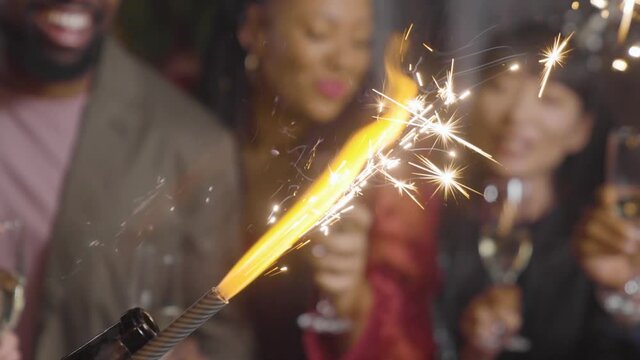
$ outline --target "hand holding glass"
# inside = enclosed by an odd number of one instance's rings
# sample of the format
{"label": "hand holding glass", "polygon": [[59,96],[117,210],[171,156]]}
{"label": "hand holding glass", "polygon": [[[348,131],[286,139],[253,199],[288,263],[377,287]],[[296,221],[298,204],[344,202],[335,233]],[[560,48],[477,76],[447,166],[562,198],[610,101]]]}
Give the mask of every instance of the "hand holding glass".
{"label": "hand holding glass", "polygon": [[[515,285],[518,277],[528,264],[532,254],[532,240],[528,228],[520,221],[520,213],[525,191],[522,181],[514,178],[503,182],[489,183],[484,190],[484,205],[481,210],[484,217],[482,223],[479,244],[479,253],[493,283],[499,285]],[[531,348],[530,341],[520,335],[514,335],[505,346],[506,350],[517,352],[526,352]]]}
{"label": "hand holding glass", "polygon": [[[640,130],[628,127],[623,127],[611,133],[609,137],[607,156],[607,183],[615,189],[616,197],[616,212],[619,217],[632,224],[640,235]],[[612,315],[640,321],[640,252],[630,256],[628,260],[631,266],[635,269],[636,275],[626,283],[623,289],[614,289],[599,287],[598,296],[604,307]]]}

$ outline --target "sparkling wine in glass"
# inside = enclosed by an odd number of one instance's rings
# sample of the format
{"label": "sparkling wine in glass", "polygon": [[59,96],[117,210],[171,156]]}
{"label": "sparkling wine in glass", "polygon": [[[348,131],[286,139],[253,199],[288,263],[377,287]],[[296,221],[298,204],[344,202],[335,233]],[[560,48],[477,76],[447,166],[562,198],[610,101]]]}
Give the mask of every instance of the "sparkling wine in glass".
{"label": "sparkling wine in glass", "polygon": [[[640,130],[629,127],[622,127],[611,133],[608,140],[607,159],[607,171],[606,175],[607,183],[615,188],[617,198],[616,207],[618,216],[634,224],[640,233]],[[640,321],[640,254],[634,254],[629,260],[638,271],[634,277],[628,281],[622,289],[612,289],[601,286],[598,290],[598,296],[603,306],[610,314],[634,321]]]}
{"label": "sparkling wine in glass", "polygon": [[531,257],[533,246],[530,234],[528,230],[523,228],[513,230],[506,234],[500,234],[493,226],[487,226],[481,235],[479,246],[479,250],[483,263],[487,270],[493,282],[497,284],[507,284],[512,285],[516,283],[518,276],[526,267]]}
{"label": "sparkling wine in glass", "polygon": [[25,304],[25,251],[23,242],[21,236],[21,224],[17,221],[0,221],[0,248],[5,255],[0,256],[0,332],[6,330],[13,330],[17,324]]}
{"label": "sparkling wine in glass", "polygon": [[[483,222],[478,245],[478,250],[482,261],[493,283],[499,285],[515,285],[520,274],[527,267],[533,251],[533,244],[531,235],[526,224],[521,221],[520,210],[524,198],[525,190],[522,181],[515,178],[502,181],[490,183],[484,189],[484,203],[482,209]],[[518,334],[513,336],[505,346],[505,349],[514,352],[525,352],[529,350],[531,345],[529,340]]]}

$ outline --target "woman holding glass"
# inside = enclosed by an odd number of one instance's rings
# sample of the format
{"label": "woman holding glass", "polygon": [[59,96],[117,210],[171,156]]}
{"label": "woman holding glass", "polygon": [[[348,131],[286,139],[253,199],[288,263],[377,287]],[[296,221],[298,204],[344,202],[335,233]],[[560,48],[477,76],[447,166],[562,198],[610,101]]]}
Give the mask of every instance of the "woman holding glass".
{"label": "woman holding glass", "polygon": [[[255,242],[287,209],[330,159],[333,153],[359,124],[370,119],[369,114],[351,111],[361,91],[369,68],[373,27],[373,2],[369,0],[249,0],[223,2],[212,25],[214,29],[207,65],[209,74],[205,99],[217,113],[230,120],[239,142],[244,176],[244,239],[247,246]],[[347,243],[359,250],[365,244],[371,217],[366,206],[361,205],[354,210],[342,225],[333,228],[329,237],[312,232],[313,244],[286,257],[261,279],[251,286],[243,297],[256,333],[259,359],[295,359],[303,357],[302,332],[298,325],[298,317],[312,311],[314,302],[313,271],[303,253],[332,253],[335,247],[319,245],[327,241],[334,243],[346,238],[357,239]],[[333,306],[340,306],[320,294],[319,299],[326,314],[333,314]],[[304,329],[310,316],[303,316],[300,322]],[[350,268],[360,264],[341,262]],[[339,251],[352,252],[348,245]],[[286,274],[281,274],[283,268],[290,269]],[[336,284],[331,278],[328,287]],[[315,264],[327,263],[327,258]],[[336,318],[335,325],[342,322]]]}
{"label": "woman holding glass", "polygon": [[[586,57],[577,48],[569,56],[565,67],[554,72],[542,96],[537,96],[540,90],[538,52],[558,33],[537,25],[528,25],[497,38],[493,45],[506,46],[515,54],[528,54],[526,61],[519,60],[519,70],[499,74],[485,74],[489,82],[477,95],[472,112],[471,135],[476,144],[493,154],[498,163],[476,168],[473,178],[473,187],[484,191],[482,198],[445,210],[441,233],[441,253],[444,289],[439,304],[443,328],[449,329],[451,343],[455,344],[461,359],[615,359],[636,358],[621,339],[619,345],[610,331],[612,325],[596,305],[592,286],[579,267],[571,246],[570,237],[579,217],[601,177],[601,163],[606,127],[595,111],[595,76],[589,72]],[[497,51],[495,60],[507,54]]]}

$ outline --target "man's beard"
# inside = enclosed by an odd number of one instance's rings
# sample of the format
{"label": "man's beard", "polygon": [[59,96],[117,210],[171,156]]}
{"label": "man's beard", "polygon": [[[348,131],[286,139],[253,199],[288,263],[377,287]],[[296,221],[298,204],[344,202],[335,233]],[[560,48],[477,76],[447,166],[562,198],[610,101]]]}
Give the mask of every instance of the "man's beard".
{"label": "man's beard", "polygon": [[41,80],[53,82],[71,80],[78,78],[90,70],[98,61],[104,36],[97,34],[83,53],[74,61],[67,63],[62,63],[47,52],[45,41],[34,29],[24,28],[20,29],[0,19],[0,52],[4,51],[9,64],[16,66],[22,71],[35,78]]}

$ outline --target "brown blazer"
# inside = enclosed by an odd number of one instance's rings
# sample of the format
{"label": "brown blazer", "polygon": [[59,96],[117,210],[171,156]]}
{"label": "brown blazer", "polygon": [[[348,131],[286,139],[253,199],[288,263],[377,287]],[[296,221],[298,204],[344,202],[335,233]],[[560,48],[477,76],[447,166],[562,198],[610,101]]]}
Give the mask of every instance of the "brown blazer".
{"label": "brown blazer", "polygon": [[[184,255],[184,306],[191,304],[210,287],[216,285],[240,254],[239,227],[239,188],[236,153],[232,139],[225,129],[198,105],[137,62],[110,39],[105,44],[71,166],[67,175],[53,232],[44,278],[37,358],[44,360],[59,359],[111,325],[132,305],[130,293],[133,252],[141,242],[153,242],[163,248],[179,247]],[[246,326],[236,315],[233,302],[198,333],[200,344],[212,359],[248,359],[252,347]]]}

